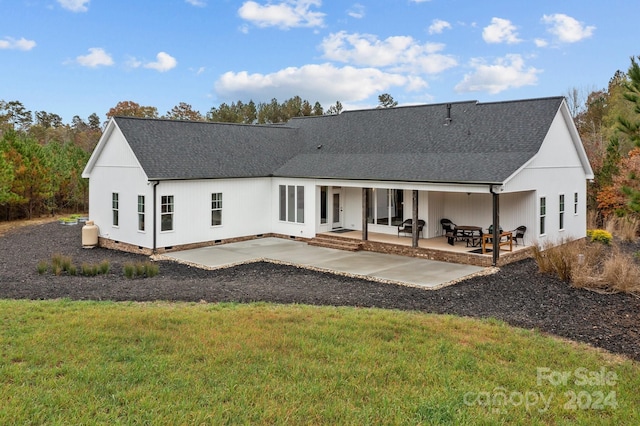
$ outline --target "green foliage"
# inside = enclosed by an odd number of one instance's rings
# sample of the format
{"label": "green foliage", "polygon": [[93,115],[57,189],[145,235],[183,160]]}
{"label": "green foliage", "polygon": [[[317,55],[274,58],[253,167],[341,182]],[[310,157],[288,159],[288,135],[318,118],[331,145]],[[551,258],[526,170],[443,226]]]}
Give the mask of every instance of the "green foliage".
{"label": "green foliage", "polygon": [[605,230],[601,229],[596,229],[594,230],[587,230],[587,237],[593,242],[598,242],[607,245],[611,244],[613,237],[611,233]]}
{"label": "green foliage", "polygon": [[155,263],[148,261],[143,262],[128,262],[124,264],[123,268],[123,272],[126,278],[131,279],[138,277],[142,278],[145,277],[153,277],[159,274],[159,266]]}

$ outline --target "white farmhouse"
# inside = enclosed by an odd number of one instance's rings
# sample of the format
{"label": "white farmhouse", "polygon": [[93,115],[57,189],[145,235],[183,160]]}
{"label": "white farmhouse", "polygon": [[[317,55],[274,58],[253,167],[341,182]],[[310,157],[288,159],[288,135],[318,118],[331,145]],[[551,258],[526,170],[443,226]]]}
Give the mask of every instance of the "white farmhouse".
{"label": "white farmhouse", "polygon": [[[89,216],[99,228],[100,245],[147,253],[228,242],[269,235],[309,240],[338,228],[354,230],[364,242],[372,235],[398,235],[398,226],[407,219],[424,220],[423,232],[410,234],[412,248],[419,250],[422,241],[444,236],[440,220],[446,218],[453,222],[507,230],[526,225],[525,243],[580,239],[586,236],[586,186],[593,173],[563,97],[554,97],[493,103],[462,102],[342,112],[338,115],[295,118],[282,125],[247,125],[117,117],[110,120],[82,175],[90,180]],[[479,257],[497,264],[500,249]]]}

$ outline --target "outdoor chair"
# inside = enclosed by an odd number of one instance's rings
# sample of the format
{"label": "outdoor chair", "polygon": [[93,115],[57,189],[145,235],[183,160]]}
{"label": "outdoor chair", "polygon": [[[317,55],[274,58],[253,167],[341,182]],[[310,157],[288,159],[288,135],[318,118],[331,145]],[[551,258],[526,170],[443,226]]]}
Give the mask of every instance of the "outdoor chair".
{"label": "outdoor chair", "polygon": [[[400,233],[407,234],[412,234],[413,230],[413,221],[411,218],[403,221],[402,224],[398,225],[398,238]],[[420,219],[418,221],[418,234],[422,234],[423,233],[423,229],[426,223],[424,220]]]}
{"label": "outdoor chair", "polygon": [[524,237],[527,227],[525,226],[520,226],[515,229],[515,230],[511,231],[513,235],[512,238],[516,245],[519,245],[518,240],[521,240],[524,245]]}
{"label": "outdoor chair", "polygon": [[448,242],[448,244],[453,245],[456,238],[455,236],[456,232],[455,233],[456,224],[451,221],[451,220],[444,218],[439,221],[440,222],[442,226],[444,234],[447,238]]}

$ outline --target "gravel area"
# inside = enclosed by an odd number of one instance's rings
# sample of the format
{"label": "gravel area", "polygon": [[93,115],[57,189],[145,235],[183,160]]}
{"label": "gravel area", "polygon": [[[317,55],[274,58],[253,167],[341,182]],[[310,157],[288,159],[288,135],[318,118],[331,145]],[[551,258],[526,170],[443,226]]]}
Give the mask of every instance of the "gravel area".
{"label": "gravel area", "polygon": [[[515,326],[532,329],[592,345],[640,361],[640,298],[626,294],[605,294],[574,288],[550,276],[538,273],[534,260],[526,260],[502,267],[496,274],[474,277],[440,290],[426,290],[313,271],[290,266],[260,262],[211,271],[168,261],[159,261],[159,275],[152,278],[126,279],[122,271],[125,262],[144,260],[148,257],[99,248],[85,249],[81,248],[81,226],[66,226],[54,222],[11,229],[0,236],[0,299],[45,299],[66,298],[74,300],[153,301],[253,302],[258,301],[320,305],[374,307],[389,309],[412,310],[483,318],[494,317]],[[109,274],[92,277],[39,274],[36,267],[39,261],[49,261],[54,253],[69,256],[78,267],[83,263],[98,263],[106,258],[111,266]]]}

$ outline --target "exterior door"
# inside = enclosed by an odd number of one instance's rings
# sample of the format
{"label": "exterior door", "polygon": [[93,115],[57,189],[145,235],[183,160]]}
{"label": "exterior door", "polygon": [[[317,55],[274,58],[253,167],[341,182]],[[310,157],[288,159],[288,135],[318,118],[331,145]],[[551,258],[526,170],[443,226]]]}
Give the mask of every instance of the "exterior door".
{"label": "exterior door", "polygon": [[333,229],[337,228],[341,228],[343,225],[342,213],[341,196],[340,192],[333,192],[332,215],[332,227]]}

